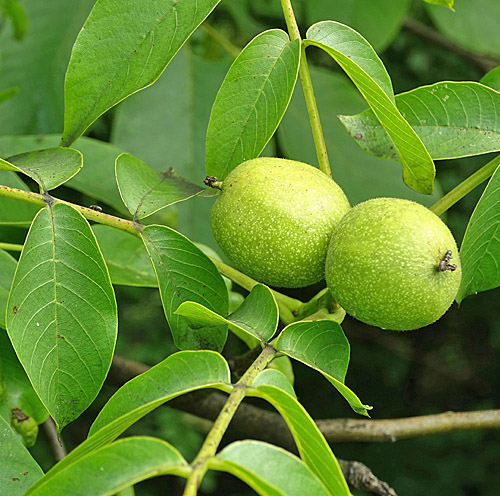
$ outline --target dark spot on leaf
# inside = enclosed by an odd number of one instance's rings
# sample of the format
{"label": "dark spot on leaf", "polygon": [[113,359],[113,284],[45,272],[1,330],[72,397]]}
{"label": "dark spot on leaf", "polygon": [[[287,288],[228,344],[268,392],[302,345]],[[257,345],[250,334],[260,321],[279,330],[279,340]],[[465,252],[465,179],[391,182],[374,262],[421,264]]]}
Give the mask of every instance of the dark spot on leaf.
{"label": "dark spot on leaf", "polygon": [[12,481],[20,481],[20,479],[16,477],[12,478]]}
{"label": "dark spot on leaf", "polygon": [[61,335],[60,336],[58,333],[57,338],[65,340],[65,337]]}
{"label": "dark spot on leaf", "polygon": [[17,306],[14,306],[13,309],[13,313],[16,314],[17,314],[18,310]]}
{"label": "dark spot on leaf", "polygon": [[23,477],[24,476],[28,475],[29,472],[27,471],[23,473]]}
{"label": "dark spot on leaf", "polygon": [[355,136],[356,139],[360,139],[364,136],[362,134],[358,133],[355,135]]}

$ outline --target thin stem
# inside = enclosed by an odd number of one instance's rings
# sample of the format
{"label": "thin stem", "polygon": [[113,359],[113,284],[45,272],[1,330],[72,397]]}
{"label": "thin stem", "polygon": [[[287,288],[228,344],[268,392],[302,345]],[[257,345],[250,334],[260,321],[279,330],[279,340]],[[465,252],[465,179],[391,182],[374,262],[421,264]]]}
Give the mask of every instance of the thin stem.
{"label": "thin stem", "polygon": [[24,246],[20,244],[16,244],[0,242],[0,249],[7,251],[19,252],[22,251],[23,247]]}
{"label": "thin stem", "polygon": [[430,209],[434,213],[439,216],[448,210],[452,206],[492,175],[500,163],[500,155],[498,155],[489,162],[466,179],[434,204]]}
{"label": "thin stem", "polygon": [[[68,205],[79,211],[86,219],[93,221],[119,229],[130,233],[139,236],[143,225],[117,217],[85,207],[52,197],[51,198],[54,204],[61,203]],[[0,196],[4,196],[21,200],[45,207],[47,203],[43,195],[36,193],[6,186],[0,184]]]}
{"label": "thin stem", "polygon": [[43,424],[44,429],[50,446],[56,463],[63,459],[67,453],[66,448],[62,439],[60,435],[57,434],[56,426],[54,422],[51,417],[48,417]]}
{"label": "thin stem", "polygon": [[235,385],[231,393],[204,442],[198,454],[192,464],[193,470],[188,479],[183,496],[196,496],[198,488],[207,470],[207,464],[210,458],[214,456],[225,432],[238,407],[244,398],[246,389],[251,385],[256,377],[272,360],[276,354],[276,350],[270,346],[267,345],[259,356]]}
{"label": "thin stem", "polygon": [[[271,289],[278,305],[281,319],[285,324],[289,324],[295,321],[294,312],[298,311],[302,303],[300,300],[295,299]],[[226,264],[215,259],[211,259],[220,273],[228,278],[248,291],[251,291],[252,289],[258,282],[246,275],[231,267]]]}
{"label": "thin stem", "polygon": [[327,152],[326,145],[323,133],[311,78],[306,57],[305,47],[302,41],[290,0],[281,0],[281,5],[291,40],[298,39],[301,45],[301,55],[299,69],[299,75],[309,118],[320,170],[331,178],[331,170]]}

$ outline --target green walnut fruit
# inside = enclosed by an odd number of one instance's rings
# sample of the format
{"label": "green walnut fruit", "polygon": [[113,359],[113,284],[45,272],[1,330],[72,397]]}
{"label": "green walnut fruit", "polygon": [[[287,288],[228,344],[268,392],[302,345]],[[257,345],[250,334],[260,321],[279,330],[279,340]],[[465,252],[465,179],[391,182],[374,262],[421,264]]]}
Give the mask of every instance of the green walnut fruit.
{"label": "green walnut fruit", "polygon": [[334,227],[349,209],[349,203],[341,188],[331,179],[317,169],[305,163],[277,158],[260,158],[244,162],[230,172],[222,184],[222,192],[212,208],[211,223],[213,234],[219,246],[237,268],[254,279],[269,285],[281,287],[305,287],[324,278],[324,266],[328,242]]}
{"label": "green walnut fruit", "polygon": [[456,243],[447,226],[431,211],[419,204],[406,200],[391,198],[377,198],[360,204],[350,210],[335,229],[329,245],[326,262],[326,282],[336,300],[348,314],[365,323],[385,329],[400,330],[410,330],[427,326],[441,317],[451,305],[458,291],[461,278],[461,268]]}

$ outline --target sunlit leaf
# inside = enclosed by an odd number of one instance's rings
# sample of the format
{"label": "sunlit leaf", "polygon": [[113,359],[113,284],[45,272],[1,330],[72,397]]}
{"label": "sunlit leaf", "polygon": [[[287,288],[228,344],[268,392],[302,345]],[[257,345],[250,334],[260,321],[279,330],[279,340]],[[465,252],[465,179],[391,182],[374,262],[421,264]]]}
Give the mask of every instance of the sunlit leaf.
{"label": "sunlit leaf", "polygon": [[324,486],[301,460],[281,448],[265,443],[257,441],[240,441],[229,445],[213,459],[208,464],[211,469],[230,473],[242,480],[260,495],[265,496],[302,496],[306,495],[325,496],[330,495]]}
{"label": "sunlit leaf", "polygon": [[369,43],[357,32],[345,25],[332,21],[324,21],[311,26],[307,32],[306,45],[315,45],[331,55],[353,81],[390,137],[398,154],[403,167],[403,179],[408,186],[417,191],[428,194],[432,193],[435,173],[434,165],[430,156],[419,137],[400,113],[394,103],[394,96],[390,79],[381,61]]}
{"label": "sunlit leaf", "polygon": [[5,160],[0,159],[0,170],[10,170],[22,172],[30,177],[37,182],[44,191],[53,189],[69,180],[72,177],[82,168],[83,162],[82,154],[78,150],[66,148],[48,148],[50,149],[39,150],[28,152],[18,155],[12,156]]}
{"label": "sunlit leaf", "polygon": [[[252,388],[257,388],[262,385],[267,386],[272,386],[284,391],[289,395],[296,398],[296,394],[294,390],[292,385],[288,379],[283,373],[278,370],[270,368],[267,368],[258,374],[258,375],[252,384]],[[247,393],[251,396],[253,394],[251,390]]]}
{"label": "sunlit leaf", "polygon": [[144,228],[142,232],[142,236],[154,266],[157,278],[164,311],[176,345],[181,349],[210,349],[221,351],[227,338],[227,325],[192,328],[183,316],[174,313],[181,303],[185,301],[192,301],[205,306],[212,311],[223,316],[227,315],[228,305],[228,293],[224,282],[211,260],[189,240],[179,233],[165,226],[152,225]]}
{"label": "sunlit leaf", "polygon": [[[441,82],[428,86],[424,86],[396,96],[396,106],[421,139],[434,159],[449,159],[470,156],[500,150],[500,93],[478,83],[470,82]],[[353,116],[339,116],[352,138],[364,149],[377,157],[393,159],[397,160],[398,156],[392,142],[372,110],[368,110]]]}
{"label": "sunlit leaf", "polygon": [[500,166],[494,173],[482,195],[469,221],[460,252],[462,268],[462,281],[456,300],[460,302],[469,295],[495,288],[500,286]]}
{"label": "sunlit leaf", "polygon": [[230,68],[215,100],[207,130],[205,164],[207,174],[222,179],[239,164],[246,160],[258,157],[274,133],[290,101],[297,77],[300,58],[300,45],[297,39],[291,42],[284,31],[275,29],[259,34],[243,49]]}
{"label": "sunlit leaf", "polygon": [[43,476],[43,472],[24,445],[20,436],[16,433],[2,416],[0,416],[0,442],[2,453],[2,463],[0,463],[0,494],[8,496],[23,496],[31,485]]}
{"label": "sunlit leaf", "polygon": [[117,313],[115,300],[107,269],[90,227],[81,214],[68,205],[58,203],[50,208],[42,209],[34,220],[27,237],[15,276],[7,307],[7,328],[12,344],[36,391],[60,429],[80,415],[94,399],[101,387],[110,366],[115,344],[117,329]]}
{"label": "sunlit leaf", "polygon": [[29,490],[25,495],[48,496],[53,496],[57,494],[65,494],[77,496],[102,496],[113,495],[124,488],[149,478],[166,474],[184,475],[190,472],[187,463],[178,451],[169,444],[162,440],[148,437],[130,437],[101,448],[83,457],[76,462],[62,470],[52,477],[42,478],[36,487]]}
{"label": "sunlit leaf", "polygon": [[350,349],[349,344],[339,324],[332,321],[312,321],[308,322],[296,322],[286,327],[279,336],[276,343],[276,349],[320,372],[324,375],[349,403],[351,407],[356,413],[367,416],[367,412],[371,407],[361,403],[359,399],[344,383],[349,361]]}
{"label": "sunlit leaf", "polygon": [[137,2],[133,0],[100,0],[96,3],[75,42],[65,78],[65,112],[62,145],[69,146],[104,112],[131,94],[150,85],[158,78],[174,55],[198,26],[218,4],[219,0],[159,0],[155,2]]}
{"label": "sunlit leaf", "polygon": [[181,177],[171,167],[163,172],[158,172],[151,168],[145,163],[132,155],[124,153],[117,157],[116,164],[116,180],[123,200],[128,209],[135,219],[142,219],[165,207],[192,197],[205,190]]}

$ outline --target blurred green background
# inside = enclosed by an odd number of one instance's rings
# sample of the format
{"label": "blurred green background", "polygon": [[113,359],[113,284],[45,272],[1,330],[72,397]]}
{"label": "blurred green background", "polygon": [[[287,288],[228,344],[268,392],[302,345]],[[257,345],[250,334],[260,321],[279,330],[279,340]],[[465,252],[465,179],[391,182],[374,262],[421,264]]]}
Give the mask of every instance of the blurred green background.
{"label": "blurred green background", "polygon": [[[285,27],[278,0],[223,0],[206,24],[196,31],[153,86],[130,97],[100,118],[75,146],[84,151],[85,165],[83,172],[53,195],[85,205],[99,203],[108,212],[126,215],[117,192],[113,170],[115,157],[122,151],[132,153],[159,171],[171,167],[190,180],[202,185],[204,175],[204,139],[212,102],[237,49],[241,49],[253,36],[268,28]],[[499,291],[495,290],[467,298],[459,310],[456,305],[437,323],[419,331],[399,334],[372,328],[347,318],[343,326],[351,345],[351,362],[346,382],[364,402],[374,406],[372,417],[377,419],[494,408],[500,404],[500,318]],[[396,93],[443,80],[478,80],[490,69],[500,64],[499,0],[455,0],[455,14],[445,7],[427,4],[422,0],[293,0],[301,31],[318,20],[332,19],[348,24],[362,33],[376,48],[391,75]],[[9,17],[8,0],[0,1],[3,13],[0,36],[0,91],[17,86],[18,95],[0,104],[0,157],[57,143],[62,127],[64,74],[74,40],[95,0],[18,0],[26,16]],[[402,496],[429,495],[498,496],[500,484],[500,436],[497,430],[449,434],[388,443],[344,443],[332,446],[337,457],[363,462]],[[428,206],[491,158],[487,156],[437,163],[437,188],[432,198],[412,192],[402,183],[400,164],[375,158],[365,153],[349,138],[336,115],[357,113],[367,107],[352,83],[328,57],[310,48],[308,55],[333,173],[353,204],[379,195],[412,198]],[[175,351],[156,290],[120,286],[116,288],[120,314],[117,354],[152,365]],[[298,87],[278,131],[263,153],[317,164],[303,99]],[[194,456],[202,440],[203,422],[163,407],[134,427],[134,431],[159,436],[174,443],[189,459]],[[356,418],[346,403],[321,376],[302,366],[294,365],[297,395],[314,418]],[[194,240],[216,248],[209,227],[210,198],[198,198],[157,214],[151,221],[170,224]],[[115,389],[107,384],[93,406],[62,434],[69,448],[81,442],[98,410]],[[449,211],[446,220],[460,244],[468,220],[481,193],[481,186]],[[233,478],[208,474],[202,487],[204,495],[249,495],[254,493]],[[137,485],[137,495],[182,494],[182,481],[164,477]],[[32,452],[44,469],[52,463],[43,433]],[[23,241],[26,229],[0,225],[0,240]],[[232,338],[225,351],[227,356],[244,352],[243,346]],[[315,294],[312,288],[293,294],[305,299]]]}

